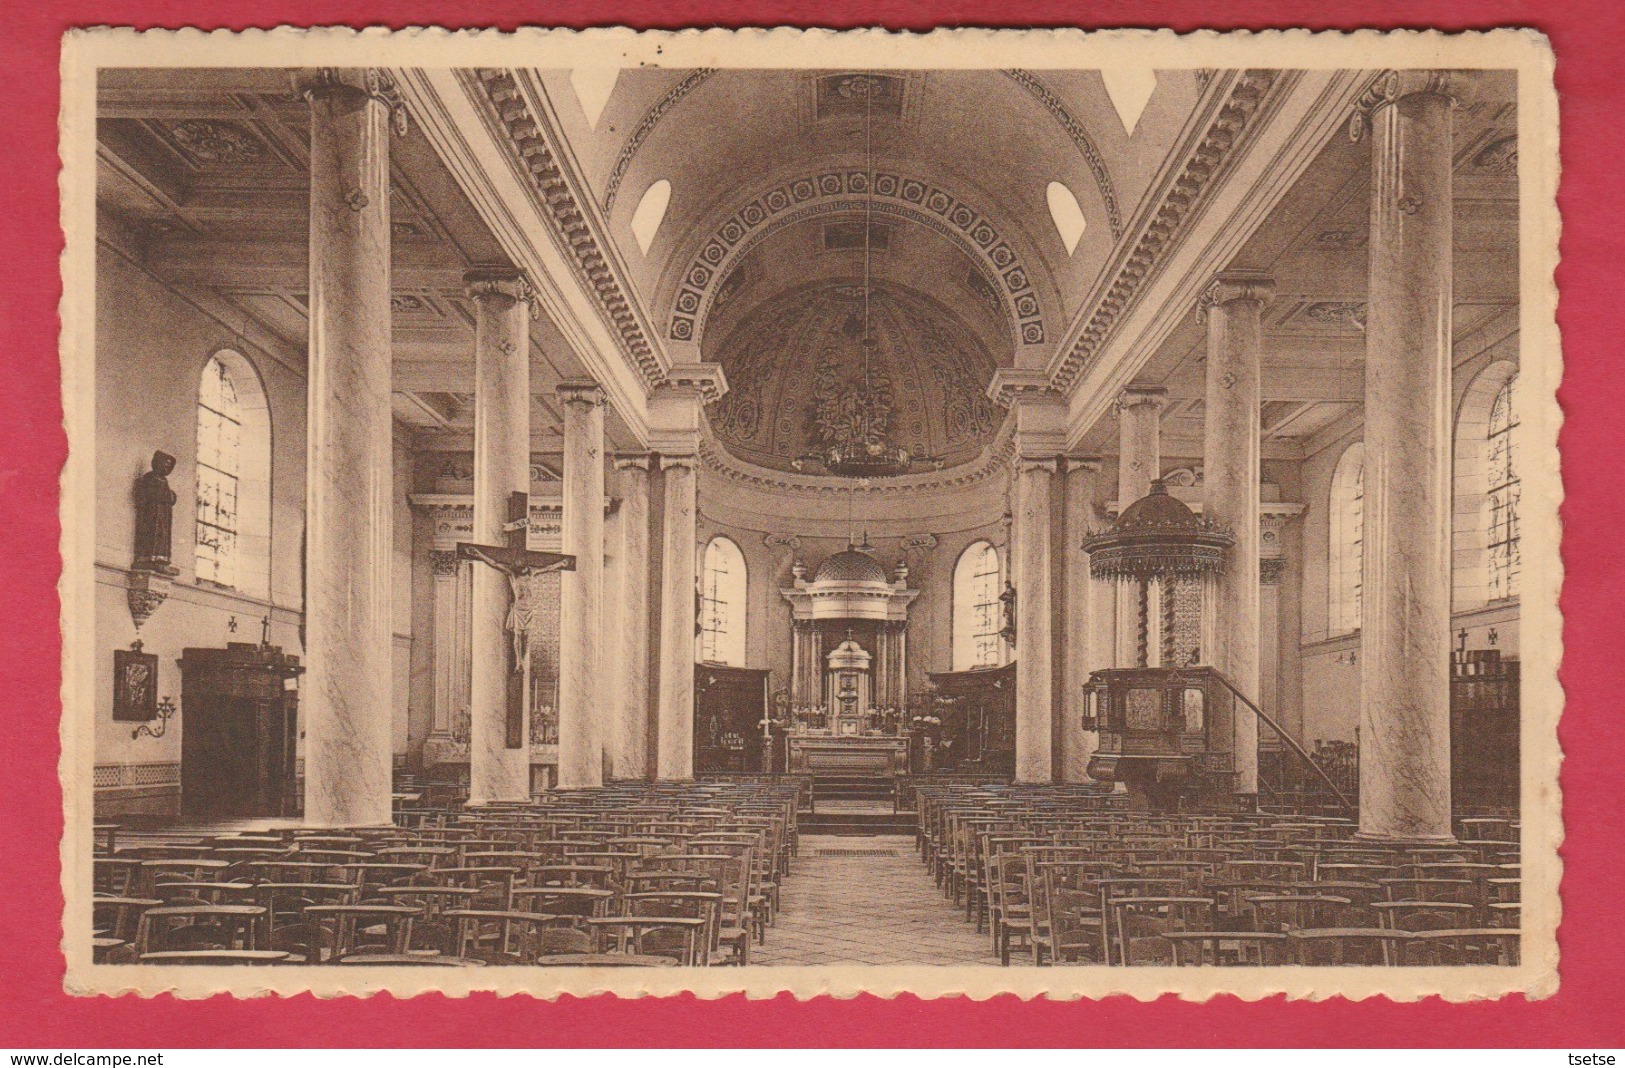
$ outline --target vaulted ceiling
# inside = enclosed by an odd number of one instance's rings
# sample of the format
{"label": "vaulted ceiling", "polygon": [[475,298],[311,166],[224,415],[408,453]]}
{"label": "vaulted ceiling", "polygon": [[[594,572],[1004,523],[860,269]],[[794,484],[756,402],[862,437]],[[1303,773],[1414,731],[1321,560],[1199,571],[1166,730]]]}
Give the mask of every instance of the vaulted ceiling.
{"label": "vaulted ceiling", "polygon": [[[886,225],[896,240],[876,261],[878,278],[905,284],[925,272],[937,272],[944,244],[979,269],[956,269],[952,302],[976,305],[998,293],[1005,333],[1036,362],[1085,297],[1189,116],[1203,87],[1195,71],[1143,72],[1137,97],[1116,103],[1099,71],[633,70],[620,71],[605,99],[603,72],[589,93],[575,71],[538,71],[568,141],[655,320],[675,340],[706,344],[707,318],[718,291],[736,285],[734,269],[747,255],[758,261],[775,231],[811,218],[854,223],[867,216]],[[670,182],[670,204],[646,254],[633,236],[634,217],[646,190]],[[1075,248],[1068,249],[1050,215],[1048,186],[1061,183],[1077,201],[1086,227]],[[798,284],[844,275],[849,267],[837,257],[813,257],[798,262]],[[585,109],[602,105],[594,124]]]}

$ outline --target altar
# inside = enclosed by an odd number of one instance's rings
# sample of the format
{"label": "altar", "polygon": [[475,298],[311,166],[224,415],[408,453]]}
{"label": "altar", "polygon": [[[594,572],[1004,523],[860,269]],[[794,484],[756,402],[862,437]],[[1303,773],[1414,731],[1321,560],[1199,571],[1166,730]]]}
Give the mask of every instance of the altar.
{"label": "altar", "polygon": [[832,776],[857,776],[879,778],[893,778],[906,774],[908,766],[908,738],[888,735],[841,735],[825,732],[793,734],[788,738],[789,770],[793,773]]}

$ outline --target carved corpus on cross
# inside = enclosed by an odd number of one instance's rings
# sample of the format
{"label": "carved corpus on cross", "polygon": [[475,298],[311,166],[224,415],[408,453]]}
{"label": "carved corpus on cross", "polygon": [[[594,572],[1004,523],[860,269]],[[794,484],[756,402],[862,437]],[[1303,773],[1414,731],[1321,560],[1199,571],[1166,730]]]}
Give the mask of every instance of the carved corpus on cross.
{"label": "carved corpus on cross", "polygon": [[529,629],[536,606],[536,595],[531,579],[540,575],[563,570],[575,570],[576,558],[572,555],[529,550],[526,545],[529,522],[529,494],[515,490],[509,497],[508,517],[503,527],[507,544],[494,546],[460,541],[456,546],[457,559],[481,562],[507,576],[510,588],[510,607],[505,626],[512,639],[508,655],[505,721],[505,747],[511,749],[523,748],[524,726],[527,716],[525,679],[527,670]]}

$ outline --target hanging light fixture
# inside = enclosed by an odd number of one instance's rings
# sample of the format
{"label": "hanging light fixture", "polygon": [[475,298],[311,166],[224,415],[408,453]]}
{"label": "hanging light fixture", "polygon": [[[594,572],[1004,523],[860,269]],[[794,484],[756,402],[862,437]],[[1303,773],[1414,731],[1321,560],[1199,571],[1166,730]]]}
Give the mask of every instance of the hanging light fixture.
{"label": "hanging light fixture", "polygon": [[844,429],[846,434],[809,459],[822,464],[830,474],[861,479],[898,476],[908,473],[915,461],[910,452],[892,441],[880,399],[874,387],[872,361],[879,344],[873,335],[871,319],[872,269],[872,216],[874,175],[872,133],[872,110],[874,96],[881,83],[871,75],[861,75],[864,101],[865,175],[863,226],[863,265],[861,331],[857,333],[862,359],[862,374],[855,420]]}

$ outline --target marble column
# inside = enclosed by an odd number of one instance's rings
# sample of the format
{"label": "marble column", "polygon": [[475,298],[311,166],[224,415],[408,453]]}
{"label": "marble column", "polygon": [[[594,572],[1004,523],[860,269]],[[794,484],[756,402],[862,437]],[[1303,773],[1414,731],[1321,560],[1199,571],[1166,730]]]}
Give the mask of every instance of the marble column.
{"label": "marble column", "polygon": [[650,612],[649,605],[650,477],[651,456],[647,453],[619,453],[612,458],[620,477],[620,587],[617,594],[620,603],[619,642],[616,654],[614,691],[619,697],[618,725],[610,750],[612,775],[625,779],[649,779],[651,772],[649,748],[650,724]]}
{"label": "marble column", "polygon": [[603,781],[603,722],[614,698],[605,689],[601,675],[601,628],[604,510],[604,396],[597,384],[589,380],[568,380],[559,384],[557,392],[563,411],[563,552],[575,556],[575,570],[560,572],[559,743],[558,786],[567,789],[600,787]]}
{"label": "marble column", "polygon": [[[530,477],[530,287],[522,275],[509,269],[471,272],[464,281],[475,308],[475,384],[473,526],[470,541],[483,545],[509,545],[514,537],[507,529],[511,495],[522,492],[528,502]],[[508,745],[508,692],[511,672],[517,668],[528,705],[527,664],[513,662],[515,636],[509,629],[513,596],[509,578],[490,566],[472,567],[469,805],[528,800],[530,797],[528,714],[523,718],[517,747]]]}
{"label": "marble column", "polygon": [[[1213,583],[1211,649],[1201,651],[1249,700],[1260,701],[1260,618],[1259,573],[1261,456],[1260,381],[1263,309],[1273,291],[1272,281],[1247,271],[1221,273],[1204,296],[1207,342],[1204,444],[1203,517],[1230,529],[1235,537],[1224,573]],[[1257,794],[1257,717],[1238,703],[1233,726],[1235,791],[1248,798]]]}
{"label": "marble column", "polygon": [[1016,782],[1045,783],[1053,781],[1054,696],[1053,689],[1054,656],[1052,602],[1051,510],[1052,480],[1057,468],[1056,458],[1019,458],[1012,532],[1017,576],[1016,699]]}
{"label": "marble column", "polygon": [[468,564],[458,561],[454,549],[433,549],[430,554],[433,575],[434,657],[434,721],[430,739],[437,745],[449,745],[458,714],[467,703],[469,666],[467,662],[469,603]]}
{"label": "marble column", "polygon": [[657,777],[664,782],[692,780],[697,560],[697,461],[695,456],[670,455],[660,457],[664,483],[663,516],[661,631],[659,674],[657,748]]}
{"label": "marble column", "polygon": [[1087,782],[1087,763],[1098,745],[1098,732],[1083,730],[1082,719],[1086,709],[1084,689],[1092,670],[1099,665],[1091,637],[1093,590],[1087,555],[1080,546],[1090,529],[1093,478],[1100,466],[1097,460],[1070,458],[1064,460],[1064,509],[1062,522],[1061,579],[1064,623],[1061,634],[1061,699],[1059,741],[1061,749],[1058,764],[1062,782]]}
{"label": "marble column", "polygon": [[391,572],[393,538],[391,253],[387,76],[376,70],[326,68],[299,73],[295,81],[311,109],[310,161],[307,512],[306,570],[305,819],[317,826],[371,826],[391,823],[393,705]]}
{"label": "marble column", "polygon": [[1372,167],[1365,401],[1364,566],[1361,624],[1360,836],[1383,841],[1447,841],[1452,839],[1449,705],[1450,617],[1452,262],[1452,109],[1463,84],[1449,71],[1390,71],[1371,93]]}
{"label": "marble column", "polygon": [[[1119,421],[1119,446],[1117,506],[1120,513],[1149,493],[1152,482],[1161,476],[1160,426],[1161,414],[1166,405],[1167,391],[1163,387],[1131,385],[1124,390],[1116,403]],[[1112,590],[1115,643],[1112,665],[1119,667],[1140,666],[1140,639],[1141,591],[1137,583],[1108,583]]]}

